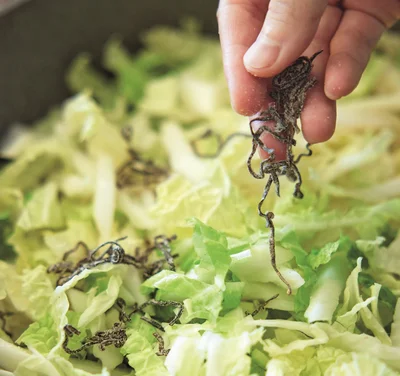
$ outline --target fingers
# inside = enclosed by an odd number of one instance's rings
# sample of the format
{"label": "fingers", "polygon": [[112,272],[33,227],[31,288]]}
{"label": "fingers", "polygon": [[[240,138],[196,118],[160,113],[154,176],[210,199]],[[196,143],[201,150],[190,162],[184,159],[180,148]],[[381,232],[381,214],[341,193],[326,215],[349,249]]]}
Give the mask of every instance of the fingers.
{"label": "fingers", "polygon": [[249,49],[244,57],[244,63],[247,70],[255,76],[264,77],[271,77],[277,74],[297,59],[308,46],[314,36],[323,13],[327,5],[327,0],[271,0],[269,4],[268,11],[262,29],[253,45]]}
{"label": "fingers", "polygon": [[[329,56],[329,44],[338,27],[342,15],[342,11],[336,7],[332,7],[328,6],[323,15],[317,31],[313,40],[306,50],[302,55],[309,56],[309,57],[318,51],[323,50],[323,53],[314,60],[312,75],[316,77],[318,81],[317,85],[308,92],[306,102],[301,116],[302,122],[302,129],[305,139],[312,144],[328,140],[333,134],[335,128],[336,118],[336,103],[325,96],[324,89],[324,79],[326,66]],[[276,160],[281,160],[286,158],[286,146],[267,133],[263,133],[262,140],[269,148],[274,148],[276,155]],[[260,154],[263,159],[268,157],[267,153],[261,150]],[[254,122],[254,127],[255,131],[261,124],[261,122]],[[269,125],[273,128],[272,121]]]}
{"label": "fingers", "polygon": [[385,25],[381,22],[368,14],[353,10],[346,10],[338,29],[330,44],[331,52],[331,56],[328,62],[327,67],[325,83],[325,93],[331,100],[336,100],[350,93],[355,89],[368,62],[371,54],[380,37],[385,30]]}
{"label": "fingers", "polygon": [[382,23],[387,28],[393,26],[396,20],[400,19],[400,0],[378,0],[380,1],[372,0],[342,0],[342,4],[344,8],[359,11],[368,14]]}
{"label": "fingers", "polygon": [[267,96],[267,87],[265,81],[255,77],[247,72],[243,64],[243,56],[256,38],[262,25],[268,5],[268,2],[264,0],[221,0],[219,6],[217,15],[224,65],[224,69],[228,84],[232,106],[235,111],[243,115],[251,115],[257,113],[264,104]]}
{"label": "fingers", "polygon": [[313,144],[326,141],[333,135],[336,121],[336,102],[326,97],[324,90],[324,79],[326,67],[330,52],[329,49],[329,44],[338,27],[343,12],[339,8],[328,6],[321,19],[315,38],[305,52],[304,56],[310,56],[318,51],[323,50],[323,53],[314,60],[312,75],[316,77],[318,81],[316,85],[308,92],[304,108],[301,115],[302,125],[302,131],[305,138],[309,143]]}

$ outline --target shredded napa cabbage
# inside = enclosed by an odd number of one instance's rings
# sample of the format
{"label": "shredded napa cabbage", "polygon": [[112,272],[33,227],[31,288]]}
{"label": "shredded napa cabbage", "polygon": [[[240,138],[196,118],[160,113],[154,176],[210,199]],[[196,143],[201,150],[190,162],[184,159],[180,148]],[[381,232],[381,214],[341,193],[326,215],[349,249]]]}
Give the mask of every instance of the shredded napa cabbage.
{"label": "shredded napa cabbage", "polygon": [[[76,58],[67,74],[67,82],[74,95],[32,128],[23,128],[9,137],[1,153],[14,160],[0,170],[0,374],[23,376],[73,376],[166,375],[187,376],[306,375],[351,376],[400,375],[400,153],[398,131],[400,127],[400,64],[398,58],[399,37],[388,33],[383,37],[356,91],[338,103],[338,123],[335,135],[329,142],[313,146],[313,157],[302,159],[300,166],[304,183],[304,199],[294,200],[290,183],[282,181],[281,199],[271,194],[264,204],[275,213],[277,265],[294,290],[290,296],[269,262],[268,233],[256,210],[263,183],[248,175],[246,161],[250,147],[249,138],[234,138],[216,159],[203,159],[194,152],[191,142],[209,128],[225,138],[234,132],[247,132],[247,120],[232,113],[217,40],[203,36],[192,20],[179,29],[155,27],[143,36],[144,48],[132,55],[115,36],[105,46],[103,64],[115,76],[111,80],[93,67],[87,53]],[[47,268],[62,261],[64,253],[83,241],[91,251],[103,242],[128,237],[118,242],[127,254],[135,257],[135,249],[157,235],[178,236],[171,244],[175,270],[166,265],[147,278],[139,267],[109,262],[83,269],[56,288],[57,276]],[[117,303],[122,298],[128,308],[150,300],[175,302],[173,307],[152,307],[141,314],[135,312],[126,325],[126,340],[122,346],[87,346],[75,355],[65,352],[66,324],[79,328],[80,334],[70,338],[68,348],[75,349],[98,332],[108,330],[120,319]],[[120,185],[120,170],[131,156],[129,146],[137,154],[127,169],[131,183]],[[202,142],[202,152],[213,153],[217,146],[211,140]],[[82,248],[71,255],[74,262],[87,256]],[[140,317],[157,318],[162,328],[156,328]],[[154,333],[158,333],[169,352],[160,355],[160,344]],[[156,171],[146,180],[137,170]],[[303,152],[306,142],[300,139],[295,152]],[[170,318],[179,313],[183,309],[175,325],[168,325]],[[123,136],[126,126],[133,128],[130,139]],[[160,248],[154,257],[163,257]]]}

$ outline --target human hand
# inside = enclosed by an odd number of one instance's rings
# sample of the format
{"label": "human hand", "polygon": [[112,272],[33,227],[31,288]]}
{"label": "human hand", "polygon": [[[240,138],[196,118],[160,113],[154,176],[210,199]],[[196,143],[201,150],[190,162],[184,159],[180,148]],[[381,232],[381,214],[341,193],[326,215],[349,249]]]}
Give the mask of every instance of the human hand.
{"label": "human hand", "polygon": [[[324,51],[314,62],[313,75],[318,79],[318,83],[308,94],[305,106],[301,116],[303,136],[311,144],[326,141],[333,135],[336,121],[336,100],[350,93],[356,87],[367,64],[371,53],[383,32],[400,18],[400,0],[394,0],[328,0],[219,0],[218,19],[224,66],[233,108],[242,115],[251,115],[267,107],[268,101],[267,91],[268,79],[280,72],[302,55],[310,56],[320,50]],[[276,141],[269,138],[271,148],[279,147]]]}

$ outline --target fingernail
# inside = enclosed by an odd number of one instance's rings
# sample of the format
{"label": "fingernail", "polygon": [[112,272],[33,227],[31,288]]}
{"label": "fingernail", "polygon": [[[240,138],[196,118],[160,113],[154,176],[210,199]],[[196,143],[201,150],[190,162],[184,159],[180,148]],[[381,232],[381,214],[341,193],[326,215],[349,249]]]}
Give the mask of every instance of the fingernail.
{"label": "fingernail", "polygon": [[280,47],[275,44],[270,44],[260,41],[256,41],[249,49],[246,53],[244,57],[244,63],[246,67],[256,69],[270,68],[276,61],[278,57],[280,51]]}

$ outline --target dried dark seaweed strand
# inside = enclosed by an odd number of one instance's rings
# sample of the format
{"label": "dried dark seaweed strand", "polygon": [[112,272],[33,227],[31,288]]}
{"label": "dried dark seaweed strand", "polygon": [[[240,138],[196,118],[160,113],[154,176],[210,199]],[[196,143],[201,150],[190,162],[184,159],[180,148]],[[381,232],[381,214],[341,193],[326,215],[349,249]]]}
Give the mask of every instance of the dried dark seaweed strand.
{"label": "dried dark seaweed strand", "polygon": [[247,164],[248,170],[253,177],[257,179],[263,179],[264,177],[264,173],[262,170],[262,168],[260,168],[260,173],[258,174],[253,170],[251,162],[252,162],[252,159],[256,152],[258,147],[258,145],[253,139],[252,142],[252,149],[249,156],[247,160]]}
{"label": "dried dark seaweed strand", "polygon": [[[107,245],[114,245],[122,249],[118,242],[119,242],[126,239],[127,238],[126,236],[113,241],[108,241],[101,244],[92,251],[91,250],[89,258],[92,260],[95,253],[96,253],[102,248]],[[98,259],[101,259],[109,252],[110,248],[106,250]]]}
{"label": "dried dark seaweed strand", "polygon": [[[157,260],[149,264],[143,264],[144,266],[140,269],[143,269],[143,276],[144,280],[145,280],[153,276],[158,273],[162,270],[164,269],[165,259],[160,259],[162,260]],[[174,259],[178,257],[179,257],[178,253],[171,256]]]}
{"label": "dried dark seaweed strand", "polygon": [[[284,175],[288,165],[288,161],[281,161],[275,162],[275,154],[274,149],[269,148],[261,141],[260,137],[264,131],[269,131],[268,127],[262,126],[258,131],[253,133],[252,148],[251,152],[247,160],[247,166],[250,173],[254,178],[258,179],[262,179],[266,176],[264,175],[273,173],[277,176],[280,175]],[[260,147],[269,154],[268,158],[261,162],[259,172],[255,172],[252,166],[252,159],[256,152],[258,147]],[[279,190],[279,181],[274,180],[277,186],[277,193]],[[295,144],[286,139],[285,143],[294,145]],[[292,148],[289,144],[288,149]]]}
{"label": "dried dark seaweed strand", "polygon": [[[145,280],[153,276],[158,273],[162,270],[164,269],[165,260],[163,258],[162,260],[158,260],[152,263],[145,266],[144,269],[143,273],[143,277]],[[176,255],[172,256],[175,257]]]}
{"label": "dried dark seaweed strand", "polygon": [[98,344],[101,351],[104,351],[106,346],[114,345],[116,348],[120,348],[126,343],[127,337],[126,331],[121,322],[116,322],[118,323],[114,323],[113,327],[104,331],[100,331],[95,333],[95,335],[86,340],[85,340],[84,344],[86,347],[91,346]]}
{"label": "dried dark seaweed strand", "polygon": [[[193,150],[195,154],[199,157],[207,159],[213,159],[219,157],[226,146],[230,141],[236,137],[242,137],[251,138],[253,135],[241,132],[237,132],[230,134],[223,142],[220,135],[216,133],[211,130],[207,130],[205,133],[198,138],[192,141],[191,144]],[[214,136],[217,137],[216,138],[218,143],[218,147],[215,153],[206,154],[200,153],[197,147],[197,144],[200,140]]]}
{"label": "dried dark seaweed strand", "polygon": [[[58,279],[57,284],[58,286],[64,284],[80,273],[86,269],[90,269],[102,264],[108,263],[133,265],[139,267],[140,265],[133,256],[127,255],[122,247],[117,243],[120,241],[126,239],[126,236],[115,241],[111,241],[105,242],[100,245],[90,252],[89,256],[79,261],[74,267],[67,271],[70,273],[66,275],[64,274]],[[110,245],[110,247],[100,255],[97,259],[93,257],[100,249],[106,245]]]}
{"label": "dried dark seaweed strand", "polygon": [[[258,130],[254,132],[252,126],[250,126],[250,129],[252,137],[252,143],[253,147],[250,155],[253,157],[258,147],[264,151],[269,155],[267,159],[269,161],[274,161],[275,159],[275,150],[271,148],[268,148],[261,139],[261,135],[262,135],[264,131],[269,131],[269,128],[267,127]],[[257,146],[254,151],[255,144]]]}
{"label": "dried dark seaweed strand", "polygon": [[144,280],[146,280],[158,273],[162,270],[165,262],[165,260],[158,260],[144,267],[143,276]]}
{"label": "dried dark seaweed strand", "polygon": [[84,340],[79,348],[74,350],[70,349],[68,346],[69,339],[74,335],[78,335],[82,332],[70,325],[64,326],[65,338],[63,342],[62,347],[68,354],[75,354],[80,352],[85,348],[98,344],[101,351],[104,351],[106,346],[114,345],[117,348],[121,348],[125,343],[127,339],[126,331],[121,322],[116,322],[111,329],[96,332],[95,335]]}
{"label": "dried dark seaweed strand", "polygon": [[[60,286],[69,280],[70,275],[80,268],[85,262],[88,262],[89,256],[89,248],[85,242],[79,241],[75,246],[75,247],[68,251],[64,253],[63,257],[61,262],[55,264],[48,267],[47,272],[50,273],[60,274],[59,278],[57,279],[56,286]],[[80,247],[84,248],[86,255],[87,256],[80,260],[74,265],[71,261],[67,261],[68,257],[73,253],[77,251]]]}
{"label": "dried dark seaweed strand", "polygon": [[149,258],[151,254],[156,248],[154,244],[154,240],[152,243],[149,239],[145,239],[144,242],[145,249],[142,251],[141,247],[136,247],[135,252],[135,257],[141,264],[145,265],[148,261]]}
{"label": "dried dark seaweed strand", "polygon": [[[91,269],[99,265],[104,264],[109,262],[114,263],[118,263],[114,261],[118,258],[119,260],[120,256],[118,250],[119,249],[114,249],[114,254],[108,258],[103,258],[101,257],[97,259],[93,259],[94,251],[90,254],[88,258],[80,261],[74,269],[68,276],[64,276],[57,281],[57,285],[62,285],[68,282],[74,277],[82,272],[87,269]],[[98,247],[95,251],[99,249]]]}
{"label": "dried dark seaweed strand", "polygon": [[[115,264],[124,263],[128,263],[132,260],[126,260],[126,256],[124,249],[117,242],[126,238],[126,237],[113,241],[109,241],[102,244],[92,251],[90,255],[90,259],[92,262],[99,261],[109,262]],[[110,245],[110,247],[100,255],[97,259],[93,259],[94,254],[100,249],[106,245]]]}
{"label": "dried dark seaweed strand", "polygon": [[263,302],[260,304],[258,306],[254,311],[250,313],[251,312],[246,311],[245,313],[246,315],[250,315],[254,317],[255,316],[260,312],[263,310],[265,310],[268,303],[277,298],[278,298],[279,294],[277,294],[275,295],[267,300],[268,301]]}
{"label": "dried dark seaweed strand", "polygon": [[144,316],[140,319],[148,323],[157,329],[158,329],[163,332],[165,332],[165,331],[161,324],[157,321],[151,318],[149,318]]}
{"label": "dried dark seaweed strand", "polygon": [[312,156],[313,153],[310,147],[312,146],[310,145],[312,144],[308,143],[306,145],[306,149],[309,151],[306,153],[302,153],[298,155],[294,163],[299,163],[299,161],[300,161],[302,157],[307,157]]}
{"label": "dried dark seaweed strand", "polygon": [[[152,305],[164,307],[169,306],[174,306],[179,308],[179,312],[175,316],[169,323],[171,326],[175,324],[177,320],[181,317],[183,310],[183,304],[179,302],[171,301],[159,301],[154,299],[150,299],[150,300],[144,303],[140,306],[135,305],[134,309],[128,314],[129,320],[133,314],[140,313],[144,314],[144,310],[147,306]],[[163,332],[165,331],[163,327],[160,322],[150,317],[142,316],[141,319],[154,327],[159,330]]]}
{"label": "dried dark seaweed strand", "polygon": [[168,176],[168,170],[157,166],[150,160],[144,160],[140,158],[135,153],[135,158],[131,157],[131,159],[127,161],[121,166],[119,168],[117,172],[117,183],[122,187],[129,184],[127,183],[134,173],[142,176],[145,183],[149,183],[149,184],[158,182],[160,178]]}
{"label": "dried dark seaweed strand", "polygon": [[1,327],[1,328],[5,334],[7,334],[10,338],[12,337],[12,333],[7,330],[6,327],[7,323],[6,321],[6,317],[9,317],[13,315],[13,313],[11,312],[4,312],[0,311],[0,321],[2,322]]}
{"label": "dried dark seaweed strand", "polygon": [[75,252],[80,248],[78,247],[82,247],[85,251],[88,257],[89,255],[89,248],[85,242],[81,241],[79,241],[75,246],[75,247],[68,251],[64,253],[62,261],[66,261],[70,254],[74,253]]}
{"label": "dried dark seaweed strand", "polygon": [[161,250],[165,258],[165,259],[169,266],[172,271],[175,271],[175,266],[173,257],[171,253],[172,251],[170,245],[171,241],[176,239],[176,236],[174,235],[170,238],[168,238],[163,235],[160,235],[155,237],[154,242],[155,246],[160,250]]}
{"label": "dried dark seaweed strand", "polygon": [[[117,172],[117,185],[119,189],[133,184],[130,180],[133,174],[137,174],[143,177],[145,186],[153,183],[157,183],[162,177],[167,177],[169,173],[168,169],[156,166],[153,161],[143,159],[138,152],[129,145],[128,150],[130,159],[120,166]],[[121,128],[121,134],[125,141],[129,144],[131,143],[133,136],[133,127],[129,125]]]}
{"label": "dried dark seaweed strand", "polygon": [[[253,138],[255,137],[258,141],[260,138],[261,134],[265,132],[269,133],[276,139],[281,142],[285,144],[290,144],[293,146],[297,145],[296,144],[296,140],[285,137],[283,137],[277,132],[273,130],[268,126],[264,125],[257,129],[257,131],[253,134]],[[250,125],[251,129],[252,127],[253,122],[258,121],[271,121],[272,119],[265,117],[259,117],[258,118],[254,118],[250,121]],[[267,150],[271,150],[273,149],[269,149]]]}
{"label": "dried dark seaweed strand", "polygon": [[[72,262],[66,260],[68,259],[68,258],[71,254],[76,252],[80,247],[84,248],[85,251],[87,255],[88,258],[89,255],[89,248],[84,241],[79,241],[72,249],[65,252],[64,254],[61,262],[51,265],[47,268],[47,272],[49,273],[53,273],[60,274],[67,272],[72,272],[77,266],[73,266]],[[78,262],[78,264],[83,262],[83,261],[87,259],[84,258]]]}
{"label": "dried dark seaweed strand", "polygon": [[117,184],[118,188],[122,188],[134,184],[131,180],[134,175],[136,174],[143,177],[144,184],[148,185],[156,183],[160,181],[160,178],[167,177],[169,173],[168,169],[159,167],[155,165],[153,161],[144,159],[132,148],[127,149],[131,158],[128,160],[119,167],[116,174],[117,176]]}
{"label": "dried dark seaweed strand", "polygon": [[[166,260],[172,270],[176,270],[175,269],[174,259],[179,256],[176,254],[172,255],[171,252],[170,243],[177,238],[175,234],[170,237],[166,237],[165,235],[160,235],[155,237],[153,243],[148,242],[147,247],[144,252],[140,252],[140,248],[136,248],[135,253],[135,257],[137,261],[141,264],[140,269],[143,269],[143,277],[147,279],[162,270]],[[147,263],[151,253],[156,249],[160,249],[163,253],[165,259],[157,260],[151,263]]]}
{"label": "dried dark seaweed strand", "polygon": [[216,137],[215,138],[219,147],[223,144],[223,141],[221,136],[219,133],[215,132],[211,129],[207,129],[205,132],[196,139],[190,142],[196,154],[198,154],[198,152],[197,145],[200,140],[209,139],[212,137]]}
{"label": "dried dark seaweed strand", "polygon": [[[132,312],[130,315],[127,314],[125,310],[126,308],[126,304],[125,300],[119,297],[120,298],[117,298],[114,304],[115,304],[116,308],[119,313],[119,321],[125,323],[131,321],[131,316]],[[134,307],[134,311],[137,310],[137,304],[135,303]]]}
{"label": "dried dark seaweed strand", "polygon": [[[279,271],[276,265],[275,244],[275,229],[272,220],[274,216],[272,212],[262,212],[262,205],[274,181],[276,192],[279,197],[279,176],[284,175],[295,184],[294,196],[299,199],[303,197],[301,190],[302,180],[301,175],[296,165],[302,156],[293,161],[292,147],[296,144],[294,134],[299,131],[297,120],[303,108],[306,93],[316,82],[316,78],[310,78],[313,60],[323,51],[319,51],[310,58],[301,57],[285,70],[273,78],[272,83],[273,90],[269,95],[275,100],[275,104],[270,106],[268,110],[261,113],[259,117],[250,121],[250,130],[253,136],[252,149],[247,161],[248,169],[252,176],[261,180],[266,174],[270,175],[264,189],[262,198],[258,205],[258,214],[266,220],[266,226],[270,228],[269,246],[272,266],[278,276],[288,287],[288,294],[291,294],[291,287]],[[265,132],[270,133],[273,137],[287,145],[286,152],[286,160],[275,162],[275,155],[274,150],[267,147],[261,140],[261,135]],[[261,162],[259,173],[254,171],[250,163],[258,147],[267,152],[270,156]],[[270,122],[275,121],[275,130],[264,124],[254,133],[252,126],[255,121]],[[311,156],[311,151],[308,145],[307,150]]]}
{"label": "dried dark seaweed strand", "polygon": [[297,183],[295,184],[295,188],[293,194],[294,197],[298,199],[302,199],[304,196],[304,195],[301,190],[302,180],[302,178],[300,172],[295,164],[292,163],[291,166],[293,172],[295,177],[297,178]]}
{"label": "dried dark seaweed strand", "polygon": [[85,348],[85,345],[80,345],[82,346],[77,349],[73,350],[68,347],[69,339],[75,335],[80,335],[81,332],[77,329],[75,328],[71,325],[65,325],[63,329],[65,334],[65,338],[62,344],[62,347],[65,352],[69,354],[74,354],[78,353]]}
{"label": "dried dark seaweed strand", "polygon": [[[283,91],[292,88],[294,83],[304,84],[309,78],[311,71],[312,67],[312,63],[317,56],[323,52],[322,50],[316,53],[309,58],[302,56],[299,58],[292,64],[279,74],[272,79],[272,84],[273,88],[277,91]],[[272,96],[273,100],[275,98]]]}
{"label": "dried dark seaweed strand", "polygon": [[275,240],[275,228],[273,222],[274,215],[272,212],[268,212],[264,213],[262,210],[262,206],[264,201],[268,194],[270,188],[272,184],[273,180],[272,176],[270,176],[265,187],[262,198],[258,205],[258,212],[261,217],[265,218],[266,222],[266,227],[270,229],[269,244],[269,248],[270,254],[271,264],[276,274],[287,287],[288,288],[287,293],[289,295],[293,292],[290,285],[282,275],[277,267],[276,263]]}
{"label": "dried dark seaweed strand", "polygon": [[165,346],[163,337],[157,332],[154,332],[153,335],[157,341],[159,346],[159,349],[157,353],[155,354],[158,356],[167,356],[170,350],[171,349],[165,349],[164,346]]}
{"label": "dried dark seaweed strand", "polygon": [[142,304],[139,308],[140,311],[143,311],[143,309],[150,305],[162,307],[172,306],[178,308],[179,308],[178,312],[175,316],[169,323],[170,326],[173,326],[180,318],[183,312],[184,307],[183,303],[175,301],[160,301],[155,299],[151,299],[146,302]]}

